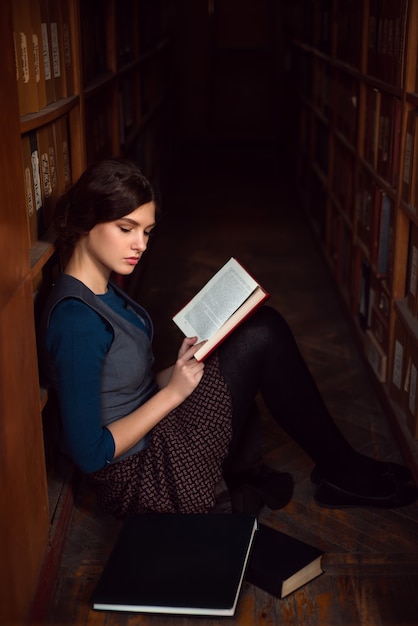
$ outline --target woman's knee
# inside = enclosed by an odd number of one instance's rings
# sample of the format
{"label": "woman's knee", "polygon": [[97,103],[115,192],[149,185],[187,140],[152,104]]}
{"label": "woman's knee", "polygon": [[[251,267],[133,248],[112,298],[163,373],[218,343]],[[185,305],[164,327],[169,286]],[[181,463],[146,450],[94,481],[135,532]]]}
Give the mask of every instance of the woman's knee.
{"label": "woman's knee", "polygon": [[264,359],[271,353],[277,354],[283,350],[287,350],[290,344],[294,343],[293,336],[289,326],[283,317],[277,310],[270,306],[264,305],[240,325],[220,347],[221,363],[229,362],[231,358],[235,361],[241,357],[245,362],[249,357],[251,360],[261,358],[260,365]]}
{"label": "woman's knee", "polygon": [[280,339],[281,340],[287,337],[293,338],[292,332],[286,320],[276,309],[269,305],[264,305],[257,310],[253,316],[248,319],[248,330],[256,335],[256,336],[260,342],[263,338],[268,341]]}

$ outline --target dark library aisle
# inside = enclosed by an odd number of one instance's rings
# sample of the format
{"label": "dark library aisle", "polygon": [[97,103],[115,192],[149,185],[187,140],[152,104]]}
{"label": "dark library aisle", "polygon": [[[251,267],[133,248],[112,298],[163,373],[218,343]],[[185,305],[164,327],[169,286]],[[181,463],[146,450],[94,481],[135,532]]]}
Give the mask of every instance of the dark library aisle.
{"label": "dark library aisle", "polygon": [[[402,460],[357,349],[326,267],[293,195],[289,177],[282,167],[286,157],[265,146],[238,145],[220,151],[215,146],[203,151],[191,150],[177,165],[169,191],[163,199],[164,216],[143,264],[130,284],[130,292],[151,312],[156,328],[155,351],[158,363],[163,366],[173,361],[180,339],[170,318],[230,256],[235,256],[252,272],[271,294],[271,302],[287,319],[326,401],[342,430],[356,447],[366,453],[386,460]],[[260,403],[265,430],[264,447],[265,462],[273,468],[291,472],[295,480],[294,497],[285,508],[275,512],[263,508],[259,520],[325,550],[324,574],[283,600],[277,600],[245,583],[236,614],[228,623],[244,625],[359,626],[418,625],[418,509],[416,505],[395,510],[361,509],[329,510],[318,507],[312,499],[313,489],[309,478],[312,465],[310,459],[273,424]],[[181,625],[196,624],[216,626],[218,620],[95,612],[90,609],[90,597],[119,527],[119,522],[98,513],[88,489],[82,484],[74,510],[53,599],[44,623],[52,625]],[[220,488],[219,507],[228,511],[227,494]]]}

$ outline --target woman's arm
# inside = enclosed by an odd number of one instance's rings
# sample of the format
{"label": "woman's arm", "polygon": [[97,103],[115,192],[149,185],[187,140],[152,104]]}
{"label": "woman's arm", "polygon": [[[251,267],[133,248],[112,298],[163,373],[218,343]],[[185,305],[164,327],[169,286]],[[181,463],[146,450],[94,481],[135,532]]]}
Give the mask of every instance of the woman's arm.
{"label": "woman's arm", "polygon": [[101,407],[101,379],[104,360],[113,340],[113,330],[97,313],[78,300],[70,299],[59,304],[53,311],[48,336],[48,348],[54,359],[58,376],[58,391],[64,435],[68,453],[80,469],[87,473],[96,471],[135,445],[164,417],[187,397],[199,383],[203,373],[203,364],[198,363],[193,356],[198,347],[195,338],[185,339],[180,348],[176,364],[166,370],[160,378],[163,388],[134,412],[105,427],[102,426]]}
{"label": "woman's arm", "polygon": [[108,425],[108,429],[112,433],[115,444],[115,458],[127,451],[141,439],[169,413],[183,402],[195,389],[203,376],[204,364],[194,359],[194,354],[199,348],[201,344],[196,344],[196,337],[184,339],[180,349],[176,363],[171,367],[165,369],[157,375],[157,382],[160,387],[159,391],[141,406],[130,414]]}
{"label": "woman's arm", "polygon": [[171,377],[171,373],[172,373],[174,366],[170,366],[156,373],[155,377],[157,384],[160,389],[163,389],[168,383]]}
{"label": "woman's arm", "polygon": [[74,299],[69,299],[60,303],[52,313],[46,339],[48,349],[53,358],[57,376],[57,387],[60,409],[60,414],[66,451],[75,463],[83,472],[90,473],[101,468],[114,459],[115,445],[110,431],[102,426],[101,403],[101,383],[103,364],[113,339],[113,331],[99,315],[83,303]]}

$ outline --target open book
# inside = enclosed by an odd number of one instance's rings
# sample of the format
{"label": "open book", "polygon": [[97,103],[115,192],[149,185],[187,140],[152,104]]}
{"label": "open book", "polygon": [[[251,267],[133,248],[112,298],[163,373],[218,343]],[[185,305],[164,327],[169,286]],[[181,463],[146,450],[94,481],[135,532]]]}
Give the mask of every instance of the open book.
{"label": "open book", "polygon": [[264,302],[268,299],[269,295],[236,259],[232,257],[228,261],[184,307],[172,319],[186,336],[197,336],[199,341],[205,341],[205,343],[194,355],[198,361],[203,361],[232,331]]}

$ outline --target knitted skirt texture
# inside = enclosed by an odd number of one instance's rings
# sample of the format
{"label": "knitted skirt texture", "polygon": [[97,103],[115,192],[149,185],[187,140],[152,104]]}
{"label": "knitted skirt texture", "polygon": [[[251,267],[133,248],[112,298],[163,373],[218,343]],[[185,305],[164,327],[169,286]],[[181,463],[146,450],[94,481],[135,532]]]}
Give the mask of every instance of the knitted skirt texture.
{"label": "knitted skirt texture", "polygon": [[118,517],[137,512],[175,512],[188,513],[207,512],[214,506],[216,487],[222,476],[222,464],[227,454],[232,432],[232,406],[228,389],[219,369],[218,359],[216,353],[207,359],[203,376],[199,385],[183,403],[168,415],[153,429],[149,443],[144,450],[89,475],[96,491],[98,504],[102,510]]}

